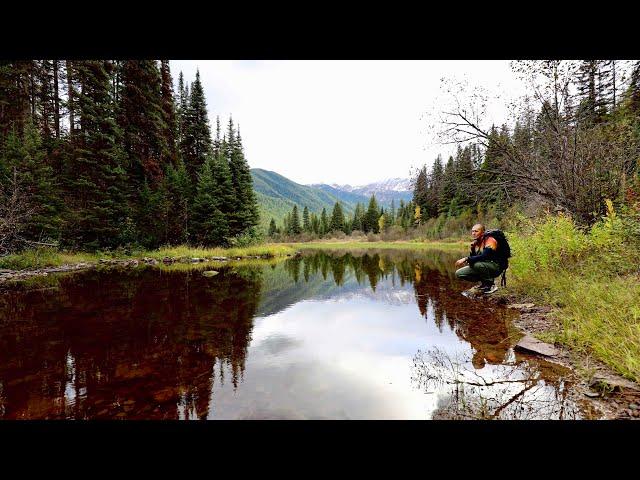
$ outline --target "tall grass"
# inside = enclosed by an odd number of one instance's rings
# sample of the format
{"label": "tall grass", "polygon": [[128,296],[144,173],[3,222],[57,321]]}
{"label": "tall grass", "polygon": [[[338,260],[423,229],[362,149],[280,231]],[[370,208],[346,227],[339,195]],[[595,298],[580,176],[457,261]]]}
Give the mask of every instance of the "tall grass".
{"label": "tall grass", "polygon": [[638,246],[633,234],[634,216],[620,217],[614,210],[612,204],[608,202],[608,214],[591,228],[580,228],[566,215],[550,215],[536,223],[518,217],[508,235],[514,258],[510,260],[511,288],[524,297],[554,306],[560,328],[553,335],[554,339],[579,351],[591,354],[628,378],[640,383],[640,287],[637,258]]}

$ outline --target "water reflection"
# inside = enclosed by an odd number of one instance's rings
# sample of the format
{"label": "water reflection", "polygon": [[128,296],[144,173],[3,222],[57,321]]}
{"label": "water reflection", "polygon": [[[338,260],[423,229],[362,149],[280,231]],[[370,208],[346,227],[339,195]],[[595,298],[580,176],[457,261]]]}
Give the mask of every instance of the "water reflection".
{"label": "water reflection", "polygon": [[[512,346],[518,336],[509,326],[510,311],[459,295],[464,286],[456,279],[451,265],[456,256],[438,252],[388,252],[311,253],[281,262],[220,268],[217,276],[204,278],[198,270],[172,271],[144,268],[116,273],[95,271],[58,278],[45,289],[27,288],[0,293],[0,418],[136,418],[159,419],[249,418],[568,418],[577,415],[566,399],[566,375],[514,354]],[[523,401],[532,402],[550,407],[525,411]]]}
{"label": "water reflection", "polygon": [[580,418],[580,413],[576,405],[567,398],[568,390],[564,378],[568,372],[563,368],[540,360],[530,361],[514,355],[512,359],[486,371],[478,371],[477,367],[470,368],[471,360],[467,355],[451,355],[436,348],[425,352],[418,352],[414,359],[414,381],[427,391],[445,386],[447,392],[438,403],[438,407],[433,414],[432,419],[573,419]]}

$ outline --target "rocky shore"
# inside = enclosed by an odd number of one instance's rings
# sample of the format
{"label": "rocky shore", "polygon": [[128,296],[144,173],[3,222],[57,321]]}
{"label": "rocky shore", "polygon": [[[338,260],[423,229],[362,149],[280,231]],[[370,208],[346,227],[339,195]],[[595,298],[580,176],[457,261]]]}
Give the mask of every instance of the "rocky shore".
{"label": "rocky shore", "polygon": [[514,323],[526,335],[517,343],[516,348],[538,355],[547,360],[561,365],[571,370],[574,387],[571,391],[574,400],[584,404],[585,399],[593,410],[594,418],[613,419],[640,420],[640,385],[617,374],[611,368],[589,356],[571,350],[560,344],[550,345],[535,338],[535,334],[545,332],[556,331],[560,328],[554,315],[552,307],[530,303],[518,303],[519,299],[513,296],[506,295],[497,297],[489,297],[489,301],[504,305],[521,313]]}
{"label": "rocky shore", "polygon": [[[46,276],[53,273],[70,272],[90,269],[102,266],[117,266],[125,268],[136,268],[142,264],[154,266],[159,264],[170,265],[175,263],[192,264],[196,264],[212,262],[225,262],[252,259],[264,259],[275,258],[270,254],[243,256],[226,257],[222,256],[202,257],[165,257],[160,260],[149,257],[144,257],[137,259],[111,259],[103,258],[96,262],[83,262],[72,264],[67,264],[54,267],[46,267],[35,269],[14,270],[6,269],[0,269],[0,286],[5,283],[25,280],[32,277],[42,276]],[[294,254],[287,254],[286,257],[297,256],[301,256],[301,251]]]}

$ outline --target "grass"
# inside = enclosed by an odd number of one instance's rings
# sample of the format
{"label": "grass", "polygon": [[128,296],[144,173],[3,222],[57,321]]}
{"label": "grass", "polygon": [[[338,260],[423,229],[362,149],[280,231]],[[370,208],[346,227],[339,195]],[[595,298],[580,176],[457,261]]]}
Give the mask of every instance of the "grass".
{"label": "grass", "polygon": [[228,248],[197,248],[184,246],[166,247],[151,251],[134,251],[129,254],[119,251],[90,253],[84,252],[66,252],[48,248],[26,250],[18,254],[0,257],[0,268],[15,270],[32,269],[60,266],[66,264],[74,264],[84,262],[96,263],[102,258],[122,259],[147,257],[159,260],[165,257],[177,258],[182,257],[211,257],[216,256],[233,257],[264,256],[279,257],[295,253],[296,248],[285,245],[265,244],[256,246]]}
{"label": "grass", "polygon": [[626,235],[630,228],[611,209],[608,216],[588,230],[577,228],[568,217],[553,216],[538,224],[509,236],[513,252],[509,280],[509,293],[515,293],[524,300],[551,305],[560,326],[559,330],[544,332],[544,338],[566,345],[586,357],[592,357],[606,364],[623,376],[640,383],[640,280],[635,260],[637,250],[633,238]]}

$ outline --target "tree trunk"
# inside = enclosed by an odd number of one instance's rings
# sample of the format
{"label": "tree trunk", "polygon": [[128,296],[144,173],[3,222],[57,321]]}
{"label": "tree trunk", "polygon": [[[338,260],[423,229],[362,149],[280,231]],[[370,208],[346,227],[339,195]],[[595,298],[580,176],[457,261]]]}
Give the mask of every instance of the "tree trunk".
{"label": "tree trunk", "polygon": [[56,138],[60,138],[60,119],[59,96],[58,75],[59,69],[58,60],[53,60],[53,70],[54,92],[54,119]]}
{"label": "tree trunk", "polygon": [[69,124],[69,132],[70,136],[74,136],[74,120],[75,122],[74,113],[74,106],[73,83],[73,75],[72,71],[73,67],[71,60],[66,61],[67,78],[68,100]]}

